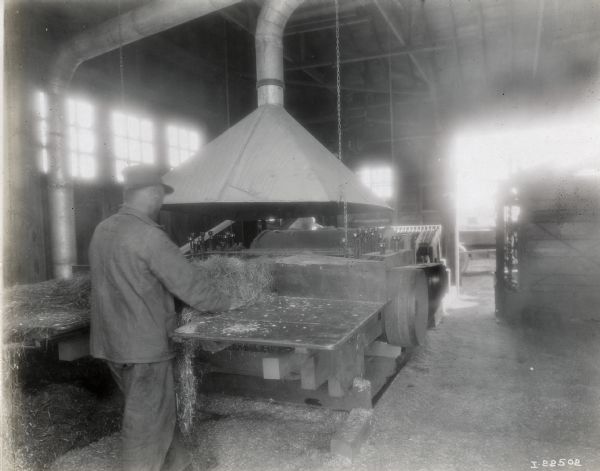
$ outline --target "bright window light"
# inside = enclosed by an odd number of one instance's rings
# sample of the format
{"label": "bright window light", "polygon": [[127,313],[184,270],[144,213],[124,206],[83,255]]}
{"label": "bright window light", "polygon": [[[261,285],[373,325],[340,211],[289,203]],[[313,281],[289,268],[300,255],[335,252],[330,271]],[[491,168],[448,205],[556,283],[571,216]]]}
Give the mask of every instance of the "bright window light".
{"label": "bright window light", "polygon": [[154,129],[151,120],[132,115],[129,115],[119,111],[112,112],[112,124],[114,140],[115,166],[116,179],[123,182],[123,177],[122,172],[124,168],[132,164],[142,163],[155,164]]}
{"label": "bright window light", "polygon": [[458,224],[461,229],[491,227],[495,226],[495,207],[499,182],[506,181],[520,174],[529,174],[533,179],[537,175],[543,176],[549,173],[592,177],[600,173],[600,109],[578,109],[551,119],[522,118],[498,123],[480,124],[475,127],[465,128],[456,134],[451,151],[456,163]]}
{"label": "bright window light", "polygon": [[94,134],[94,109],[92,105],[85,101],[69,98],[67,101],[67,125],[68,147],[71,174],[74,178],[89,179],[95,178],[97,174],[96,155],[96,138]]}
{"label": "bright window light", "polygon": [[35,132],[37,142],[40,147],[38,155],[38,163],[40,170],[44,173],[48,173],[49,169],[48,144],[48,106],[46,94],[39,90],[35,95],[35,115],[36,119]]}
{"label": "bright window light", "polygon": [[173,125],[169,125],[167,128],[168,152],[169,165],[172,169],[176,167],[193,155],[200,149],[200,140],[199,133],[193,130]]}
{"label": "bright window light", "polygon": [[393,191],[392,172],[390,166],[378,166],[376,167],[365,167],[357,172],[360,179],[364,185],[371,189],[372,192],[384,199],[388,199],[392,197]]}

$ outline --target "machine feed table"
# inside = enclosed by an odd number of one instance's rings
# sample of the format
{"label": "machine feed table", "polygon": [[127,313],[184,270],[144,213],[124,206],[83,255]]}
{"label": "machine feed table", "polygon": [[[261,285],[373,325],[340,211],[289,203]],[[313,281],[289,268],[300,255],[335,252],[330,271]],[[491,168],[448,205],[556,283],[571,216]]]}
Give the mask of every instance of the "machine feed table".
{"label": "machine feed table", "polygon": [[[180,340],[195,339],[204,350],[216,349],[214,345],[244,347],[233,349],[229,348],[207,355],[199,355],[210,363],[212,373],[202,387],[244,395],[259,395],[282,400],[302,401],[308,403],[349,410],[355,407],[371,408],[374,393],[371,382],[367,382],[365,362],[372,350],[378,348],[381,354],[383,343],[375,340],[383,334],[382,313],[385,303],[377,302],[311,298],[274,295],[262,302],[247,308],[205,318],[185,325],[176,330],[174,337]],[[386,344],[387,374],[376,382],[379,388],[395,370],[388,358],[400,356],[402,349]]]}

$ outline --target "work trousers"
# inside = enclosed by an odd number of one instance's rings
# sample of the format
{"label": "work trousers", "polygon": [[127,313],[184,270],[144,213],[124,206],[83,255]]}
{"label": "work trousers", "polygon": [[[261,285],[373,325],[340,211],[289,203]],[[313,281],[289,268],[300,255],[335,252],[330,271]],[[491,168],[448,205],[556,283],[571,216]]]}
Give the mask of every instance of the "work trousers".
{"label": "work trousers", "polygon": [[181,443],[176,430],[176,403],[173,370],[173,364],[171,360],[155,363],[136,363],[124,364],[108,362],[110,370],[125,398],[121,435],[123,471],[180,471],[186,468],[191,462],[190,456]]}

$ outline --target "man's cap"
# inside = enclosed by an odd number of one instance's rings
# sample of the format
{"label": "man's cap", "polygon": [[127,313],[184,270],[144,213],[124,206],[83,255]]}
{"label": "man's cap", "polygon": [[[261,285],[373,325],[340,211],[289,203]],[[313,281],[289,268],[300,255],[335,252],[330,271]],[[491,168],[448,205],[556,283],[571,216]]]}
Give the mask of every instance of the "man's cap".
{"label": "man's cap", "polygon": [[173,193],[174,189],[170,186],[163,183],[161,177],[161,170],[155,166],[147,164],[137,164],[126,167],[123,171],[124,183],[124,190],[130,190],[159,185],[163,186],[166,195],[167,194]]}

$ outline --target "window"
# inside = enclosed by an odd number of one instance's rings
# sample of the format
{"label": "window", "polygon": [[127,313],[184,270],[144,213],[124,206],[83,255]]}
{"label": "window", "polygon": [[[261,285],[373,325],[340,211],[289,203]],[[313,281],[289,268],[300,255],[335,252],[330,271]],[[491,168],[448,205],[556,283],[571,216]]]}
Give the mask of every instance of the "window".
{"label": "window", "polygon": [[35,98],[35,114],[36,118],[35,135],[40,148],[38,156],[38,163],[40,170],[44,173],[48,173],[49,169],[49,159],[47,145],[48,147],[48,106],[46,94],[41,91],[37,91]]}
{"label": "window", "polygon": [[148,119],[141,118],[133,115],[128,115],[121,112],[114,112],[112,115],[112,123],[114,139],[115,165],[116,177],[118,181],[123,181],[122,170],[129,165],[139,163],[146,163],[151,164],[155,163],[154,134],[153,126],[152,122]]}
{"label": "window", "polygon": [[392,198],[392,172],[390,166],[380,166],[378,167],[365,167],[358,172],[358,175],[362,182],[378,196],[384,199]]}
{"label": "window", "polygon": [[93,107],[90,103],[80,100],[69,98],[67,101],[67,123],[68,147],[71,176],[75,178],[90,179],[96,177],[97,171],[95,151],[96,143],[96,139],[93,131],[94,121],[94,111]]}
{"label": "window", "polygon": [[168,152],[169,166],[172,168],[176,167],[186,160],[191,156],[197,152],[200,146],[199,136],[198,132],[192,130],[179,127],[170,124],[167,128]]}

